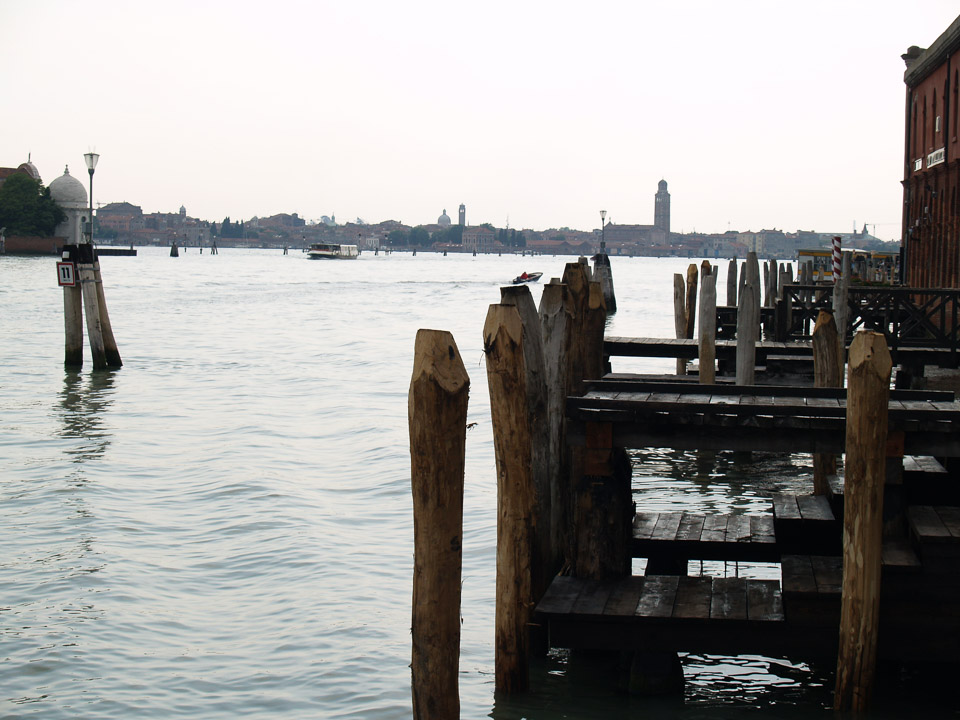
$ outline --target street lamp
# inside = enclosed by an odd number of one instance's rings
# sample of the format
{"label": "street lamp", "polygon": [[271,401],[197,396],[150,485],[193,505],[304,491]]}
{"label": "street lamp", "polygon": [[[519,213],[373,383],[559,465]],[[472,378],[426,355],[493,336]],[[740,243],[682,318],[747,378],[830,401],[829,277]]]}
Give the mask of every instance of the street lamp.
{"label": "street lamp", "polygon": [[97,153],[93,152],[89,152],[84,155],[85,162],[88,170],[90,181],[89,217],[89,233],[87,242],[92,244],[93,234],[93,195],[92,186],[94,173],[99,157]]}
{"label": "street lamp", "polygon": [[600,249],[601,255],[605,253],[604,225],[605,221],[606,213],[605,209],[600,211],[601,219],[601,240]]}

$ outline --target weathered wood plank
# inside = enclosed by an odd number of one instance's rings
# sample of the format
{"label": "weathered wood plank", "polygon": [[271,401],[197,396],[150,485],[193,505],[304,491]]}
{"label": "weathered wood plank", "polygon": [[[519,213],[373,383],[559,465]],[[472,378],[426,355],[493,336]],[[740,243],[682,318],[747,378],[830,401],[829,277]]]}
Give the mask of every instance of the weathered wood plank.
{"label": "weathered wood plank", "polygon": [[646,578],[639,576],[630,576],[618,582],[611,593],[603,612],[605,616],[625,617],[634,615],[637,611]]}
{"label": "weathered wood plank", "polygon": [[676,539],[677,532],[680,525],[682,514],[675,512],[660,513],[657,524],[652,535],[652,539],[657,540],[671,541]]}
{"label": "weathered wood plank", "polygon": [[812,565],[809,556],[803,555],[784,555],[781,560],[782,583],[784,592],[809,594],[818,592]]}
{"label": "weathered wood plank", "polygon": [[775,520],[799,520],[802,518],[796,496],[791,494],[783,493],[772,494],[773,510]]}
{"label": "weathered wood plank", "polygon": [[680,578],[676,576],[646,576],[636,613],[638,616],[667,618],[672,616]]}
{"label": "weathered wood plank", "polygon": [[915,535],[921,543],[934,543],[949,542],[952,536],[949,529],[945,526],[933,506],[910,506],[907,510],[907,517]]}
{"label": "weathered wood plank", "polygon": [[829,522],[836,521],[829,504],[827,497],[823,495],[802,495],[796,497],[797,504],[802,518],[804,522]]}
{"label": "weathered wood plank", "polygon": [[680,577],[673,612],[673,618],[709,619],[710,615],[712,579],[705,577]]}
{"label": "weathered wood plank", "polygon": [[728,520],[728,516],[724,515],[706,515],[701,536],[701,540],[705,542],[724,542],[726,537],[726,532]]}
{"label": "weathered wood plank", "polygon": [[655,512],[638,512],[635,517],[633,525],[632,535],[634,539],[650,539],[657,524],[659,513]]}
{"label": "weathered wood plank", "polygon": [[750,518],[750,529],[752,541],[762,543],[772,543],[776,542],[773,520],[772,516],[752,515]]}
{"label": "weathered wood plank", "polygon": [[608,600],[615,586],[614,582],[589,580],[584,585],[573,605],[572,613],[583,615],[602,615]]}
{"label": "weathered wood plank", "polygon": [[540,613],[561,615],[570,613],[585,581],[571,576],[557,576],[552,581],[536,609]]}
{"label": "weathered wood plank", "polygon": [[697,514],[684,513],[676,535],[676,540],[687,541],[700,541],[705,521],[705,516]]}
{"label": "weathered wood plank", "polygon": [[712,585],[712,593],[710,609],[710,618],[721,620],[747,620],[747,589],[746,580],[739,578],[714,578]]}
{"label": "weathered wood plank", "polygon": [[779,585],[776,581],[755,580],[746,580],[747,598],[747,618],[752,621],[777,622],[784,620],[783,600]]}
{"label": "weathered wood plank", "polygon": [[842,581],[842,564],[839,557],[831,557],[812,555],[810,559],[817,587],[817,592],[821,594],[840,594]]}

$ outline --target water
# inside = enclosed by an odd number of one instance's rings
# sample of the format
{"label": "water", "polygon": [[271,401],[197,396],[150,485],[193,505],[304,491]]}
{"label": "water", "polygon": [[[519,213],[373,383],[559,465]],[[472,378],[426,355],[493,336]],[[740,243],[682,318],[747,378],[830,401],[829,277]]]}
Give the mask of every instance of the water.
{"label": "water", "polygon": [[[685,697],[667,701],[630,698],[618,693],[608,668],[559,651],[535,663],[532,693],[512,698],[493,696],[493,643],[496,483],[481,334],[487,306],[499,299],[498,286],[525,269],[557,277],[570,257],[364,256],[352,263],[310,263],[298,252],[222,250],[217,257],[191,250],[172,260],[163,249],[141,249],[138,258],[102,258],[106,297],[125,367],[101,372],[64,372],[62,302],[52,258],[0,257],[0,668],[0,718],[408,718],[412,531],[406,404],[416,329],[427,327],[453,331],[471,380],[467,443],[460,690],[463,718],[558,718],[661,716],[708,718],[739,716],[804,717],[828,712],[831,670],[771,658],[688,656]],[[690,453],[659,451],[638,455],[635,489],[643,507],[759,512],[771,491],[795,487],[809,462],[803,457],[760,457],[746,466],[723,454],[710,463]],[[673,335],[672,275],[688,265],[681,259],[613,259],[620,312],[608,324],[611,335]],[[619,362],[615,369],[671,372],[674,360]],[[770,575],[776,568],[714,564],[703,572]]]}

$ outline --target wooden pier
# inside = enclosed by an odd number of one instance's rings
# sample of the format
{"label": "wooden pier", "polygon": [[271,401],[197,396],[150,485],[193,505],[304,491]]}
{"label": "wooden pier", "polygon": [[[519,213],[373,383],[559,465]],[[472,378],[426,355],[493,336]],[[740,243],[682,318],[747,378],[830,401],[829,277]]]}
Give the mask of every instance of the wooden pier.
{"label": "wooden pier", "polygon": [[[780,580],[688,577],[686,573],[600,579],[557,577],[538,604],[536,617],[547,629],[551,646],[623,650],[655,647],[675,651],[836,658],[840,612],[843,482],[833,477],[834,496],[774,495],[767,513],[756,515],[715,515],[684,512],[650,512],[638,507],[628,542],[631,555],[662,567],[685,568],[692,559],[776,563]],[[879,643],[880,658],[955,662],[960,644],[960,508],[954,507],[960,493],[946,491],[947,473],[936,457],[960,457],[960,406],[949,392],[890,391],[887,454],[900,469],[887,475],[891,510],[902,509],[903,526],[892,526],[883,542]],[[618,447],[842,453],[844,449],[846,390],[821,388],[735,387],[620,379],[592,381],[583,395],[567,398],[568,436],[576,446],[605,435]],[[934,494],[953,505],[913,505],[912,498]],[[598,425],[609,426],[605,434],[592,429]]]}
{"label": "wooden pier", "polygon": [[[605,298],[585,262],[567,264],[563,278],[545,285],[538,316],[525,286],[490,308],[483,333],[498,479],[498,537],[495,686],[500,693],[527,691],[529,655],[551,647],[629,652],[674,657],[661,686],[676,689],[676,652],[748,654],[837,661],[836,710],[863,710],[868,704],[877,660],[955,663],[960,651],[960,480],[952,472],[960,453],[960,405],[952,393],[889,388],[893,361],[908,368],[908,375],[927,364],[950,365],[956,358],[956,342],[888,342],[880,332],[862,330],[847,344],[848,329],[868,322],[851,310],[841,283],[833,297],[839,316],[818,311],[813,337],[759,339],[757,324],[793,322],[822,303],[826,289],[795,291],[789,274],[782,274],[776,308],[761,308],[755,256],[744,265],[740,298],[727,282],[737,307],[716,308],[716,271],[705,261],[699,303],[696,265],[674,280],[676,339],[603,337]],[[766,508],[748,515],[659,510],[635,505],[628,451],[653,448],[715,452],[767,452],[814,455],[810,493],[771,495]],[[676,358],[678,376],[644,376],[611,372],[613,357]],[[762,564],[761,578],[739,576],[739,563]],[[703,562],[724,562],[724,578],[703,572]],[[733,309],[740,343],[729,337]],[[801,382],[770,381],[779,371]],[[687,375],[687,360],[708,365]],[[764,270],[764,278],[777,279],[776,264]],[[704,323],[694,339],[695,311]],[[837,475],[836,457],[843,456],[843,475]],[[423,420],[411,410],[411,426]]]}

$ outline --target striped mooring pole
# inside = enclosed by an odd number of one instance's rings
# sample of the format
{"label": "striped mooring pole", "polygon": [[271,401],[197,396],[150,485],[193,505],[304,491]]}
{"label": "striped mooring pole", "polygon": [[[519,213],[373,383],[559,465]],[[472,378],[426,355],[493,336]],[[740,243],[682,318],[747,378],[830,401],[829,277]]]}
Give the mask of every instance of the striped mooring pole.
{"label": "striped mooring pole", "polygon": [[841,264],[842,260],[841,253],[841,236],[834,236],[832,241],[833,261],[833,280],[835,283],[839,281],[841,277]]}
{"label": "striped mooring pole", "polygon": [[833,235],[833,282],[840,282],[840,264],[841,260],[840,251],[840,235]]}

